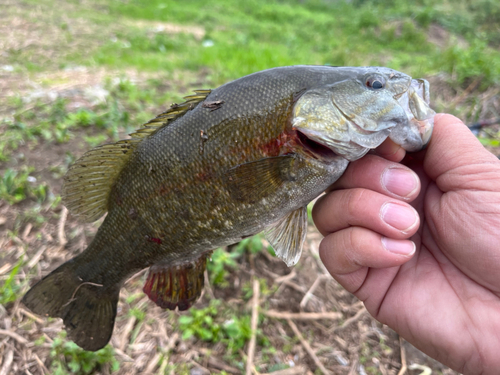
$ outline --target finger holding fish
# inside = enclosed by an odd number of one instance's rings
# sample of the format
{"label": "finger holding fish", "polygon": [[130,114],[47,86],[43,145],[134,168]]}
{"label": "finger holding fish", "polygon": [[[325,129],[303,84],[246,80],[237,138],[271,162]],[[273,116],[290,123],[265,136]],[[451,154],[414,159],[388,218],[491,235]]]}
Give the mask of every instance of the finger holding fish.
{"label": "finger holding fish", "polygon": [[360,188],[355,188],[336,191],[321,197],[315,205],[313,211],[313,219],[319,231],[325,236],[338,231],[352,227],[362,227],[390,238],[399,239],[406,239],[415,233],[419,226],[419,216],[413,207],[407,203],[387,197],[387,196],[371,190]]}

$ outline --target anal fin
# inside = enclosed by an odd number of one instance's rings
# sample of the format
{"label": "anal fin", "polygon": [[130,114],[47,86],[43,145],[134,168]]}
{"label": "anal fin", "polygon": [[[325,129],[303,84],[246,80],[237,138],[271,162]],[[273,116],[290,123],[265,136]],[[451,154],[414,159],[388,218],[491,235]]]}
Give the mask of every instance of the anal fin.
{"label": "anal fin", "polygon": [[150,270],[145,284],[143,290],[153,302],[155,302],[159,307],[173,310],[177,307],[182,311],[190,308],[197,300],[200,296],[204,286],[204,272],[206,268],[206,263],[209,252],[201,256],[197,259],[191,262],[178,265],[172,265],[164,263],[158,263],[150,267]]}

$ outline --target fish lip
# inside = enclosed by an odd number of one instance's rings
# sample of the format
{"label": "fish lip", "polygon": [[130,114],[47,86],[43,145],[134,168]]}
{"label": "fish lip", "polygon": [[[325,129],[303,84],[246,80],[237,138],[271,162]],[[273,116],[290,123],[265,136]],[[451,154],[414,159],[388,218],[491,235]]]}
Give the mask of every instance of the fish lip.
{"label": "fish lip", "polygon": [[408,117],[408,121],[415,132],[418,132],[422,141],[422,148],[425,148],[430,140],[434,124],[433,120],[435,113],[430,107],[429,83],[424,79],[412,79],[407,91],[402,95],[398,101]]}

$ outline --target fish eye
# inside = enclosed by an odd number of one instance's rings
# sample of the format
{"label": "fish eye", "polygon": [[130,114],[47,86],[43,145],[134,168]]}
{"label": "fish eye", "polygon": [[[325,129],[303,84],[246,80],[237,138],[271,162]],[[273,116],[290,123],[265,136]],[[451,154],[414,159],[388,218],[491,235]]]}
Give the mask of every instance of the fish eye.
{"label": "fish eye", "polygon": [[380,89],[384,88],[385,84],[385,80],[381,77],[371,77],[366,80],[366,86],[373,89]]}

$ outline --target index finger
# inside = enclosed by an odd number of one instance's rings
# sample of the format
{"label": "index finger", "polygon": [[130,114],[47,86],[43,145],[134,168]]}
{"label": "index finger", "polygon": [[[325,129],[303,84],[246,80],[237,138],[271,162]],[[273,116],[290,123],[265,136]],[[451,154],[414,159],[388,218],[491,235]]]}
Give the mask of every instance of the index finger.
{"label": "index finger", "polygon": [[405,201],[411,201],[417,197],[420,190],[420,181],[417,175],[409,168],[403,165],[387,160],[375,155],[367,155],[361,159],[351,163],[342,177],[331,186],[328,191],[340,189],[363,188],[375,191],[385,195]]}

